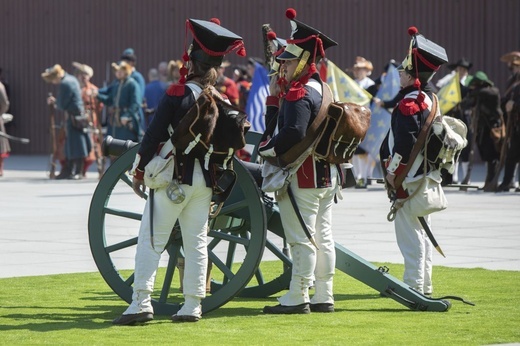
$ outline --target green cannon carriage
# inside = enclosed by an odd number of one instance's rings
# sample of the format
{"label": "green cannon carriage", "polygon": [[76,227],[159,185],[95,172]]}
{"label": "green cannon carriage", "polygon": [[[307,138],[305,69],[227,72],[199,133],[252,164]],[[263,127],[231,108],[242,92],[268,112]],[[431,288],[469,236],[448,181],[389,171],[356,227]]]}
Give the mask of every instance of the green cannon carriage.
{"label": "green cannon carriage", "polygon": [[[203,314],[209,312],[223,305],[235,297],[264,298],[288,288],[290,280],[291,259],[285,246],[283,229],[277,204],[270,196],[263,193],[251,173],[236,157],[233,166],[237,174],[237,182],[217,217],[209,220],[208,253],[212,266],[210,291],[202,303]],[[105,152],[117,158],[102,177],[93,195],[88,219],[89,241],[94,260],[103,278],[117,295],[130,304],[132,296],[133,272],[132,268],[139,226],[145,201],[133,193],[131,177],[128,173],[139,147],[137,143],[112,140],[113,144],[105,145]],[[353,253],[340,244],[336,244],[336,268],[412,310],[433,311],[447,311],[452,304],[447,299],[434,299],[422,295],[388,273],[388,268],[376,266]],[[171,315],[177,312],[183,300],[177,288],[178,283],[173,280],[178,258],[182,256],[182,240],[178,227],[174,227],[168,244],[161,260],[161,267],[166,267],[156,279],[156,293],[152,296],[155,315]],[[279,272],[267,277],[262,269],[262,259],[280,261]],[[247,142],[253,147],[259,142],[260,134],[251,132],[247,137]]]}

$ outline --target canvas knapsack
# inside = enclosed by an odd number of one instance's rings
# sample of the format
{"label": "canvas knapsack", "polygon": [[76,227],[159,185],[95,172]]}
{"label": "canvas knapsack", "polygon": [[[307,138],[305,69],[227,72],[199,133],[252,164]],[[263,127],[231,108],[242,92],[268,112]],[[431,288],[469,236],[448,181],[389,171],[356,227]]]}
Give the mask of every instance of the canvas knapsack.
{"label": "canvas knapsack", "polygon": [[467,126],[461,120],[448,116],[437,114],[434,119],[427,137],[427,150],[426,148],[427,159],[432,165],[438,169],[443,168],[447,169],[452,174],[455,167],[454,165],[457,161],[462,151],[467,145]]}

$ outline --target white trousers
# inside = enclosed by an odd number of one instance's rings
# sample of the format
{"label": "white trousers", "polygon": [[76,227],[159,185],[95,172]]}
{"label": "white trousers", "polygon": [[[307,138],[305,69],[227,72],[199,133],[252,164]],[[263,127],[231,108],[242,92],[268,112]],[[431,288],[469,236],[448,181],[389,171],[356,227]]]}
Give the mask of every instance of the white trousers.
{"label": "white trousers", "polygon": [[[404,273],[403,282],[421,293],[426,293],[430,294],[433,292],[432,279],[432,266],[433,246],[417,217],[406,214],[402,209],[398,209],[394,223],[397,242],[404,259]],[[430,216],[425,216],[424,218],[431,230],[431,221]]]}
{"label": "white trousers", "polygon": [[[333,277],[335,269],[335,247],[332,232],[332,208],[336,187],[338,183],[336,167],[331,168],[332,187],[326,188],[299,188],[297,182],[293,182],[290,187],[294,195],[297,205],[305,223],[310,232],[314,237],[318,246],[318,251],[306,236],[288,196],[278,202],[280,209],[282,223],[287,241],[290,246],[293,264],[289,291],[278,299],[281,305],[292,306],[310,302],[314,304],[319,303],[334,303],[333,292]],[[309,288],[313,283],[315,278],[315,295],[309,300]]]}
{"label": "white trousers", "polygon": [[196,162],[193,177],[193,186],[181,185],[187,196],[182,204],[175,204],[166,196],[166,188],[155,190],[154,195],[153,225],[154,243],[152,248],[150,233],[150,199],[147,201],[140,226],[135,263],[135,274],[133,290],[133,301],[124,314],[133,314],[143,312],[153,312],[150,295],[153,291],[156,272],[161,255],[168,241],[175,223],[178,218],[181,229],[185,259],[185,269],[183,283],[183,291],[185,298],[185,303],[179,314],[186,315],[200,315],[200,300],[205,297],[206,289],[207,253],[207,223],[212,191],[207,187],[199,164]]}

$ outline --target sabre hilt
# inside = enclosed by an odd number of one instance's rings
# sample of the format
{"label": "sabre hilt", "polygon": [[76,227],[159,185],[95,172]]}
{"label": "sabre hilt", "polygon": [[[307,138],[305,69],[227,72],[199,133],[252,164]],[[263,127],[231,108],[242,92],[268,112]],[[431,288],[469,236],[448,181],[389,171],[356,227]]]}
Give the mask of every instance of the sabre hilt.
{"label": "sabre hilt", "polygon": [[139,143],[128,140],[124,140],[116,139],[111,136],[107,136],[104,140],[102,144],[102,152],[104,156],[121,156],[125,152]]}

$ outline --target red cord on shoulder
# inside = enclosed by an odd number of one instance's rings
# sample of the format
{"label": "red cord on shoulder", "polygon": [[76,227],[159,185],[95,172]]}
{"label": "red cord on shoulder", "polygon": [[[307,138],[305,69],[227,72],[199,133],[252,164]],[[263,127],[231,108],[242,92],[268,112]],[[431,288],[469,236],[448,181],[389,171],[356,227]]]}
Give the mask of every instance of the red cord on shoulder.
{"label": "red cord on shoulder", "polygon": [[402,100],[399,104],[399,110],[403,115],[408,116],[413,115],[419,112],[420,110],[419,105],[417,104],[415,99],[414,99],[407,98]]}
{"label": "red cord on shoulder", "polygon": [[301,99],[305,96],[306,92],[306,89],[301,85],[299,86],[294,86],[289,89],[285,96],[285,99],[289,101],[296,101]]}
{"label": "red cord on shoulder", "polygon": [[167,89],[166,93],[170,96],[183,96],[185,92],[185,85],[183,84],[173,84]]}

